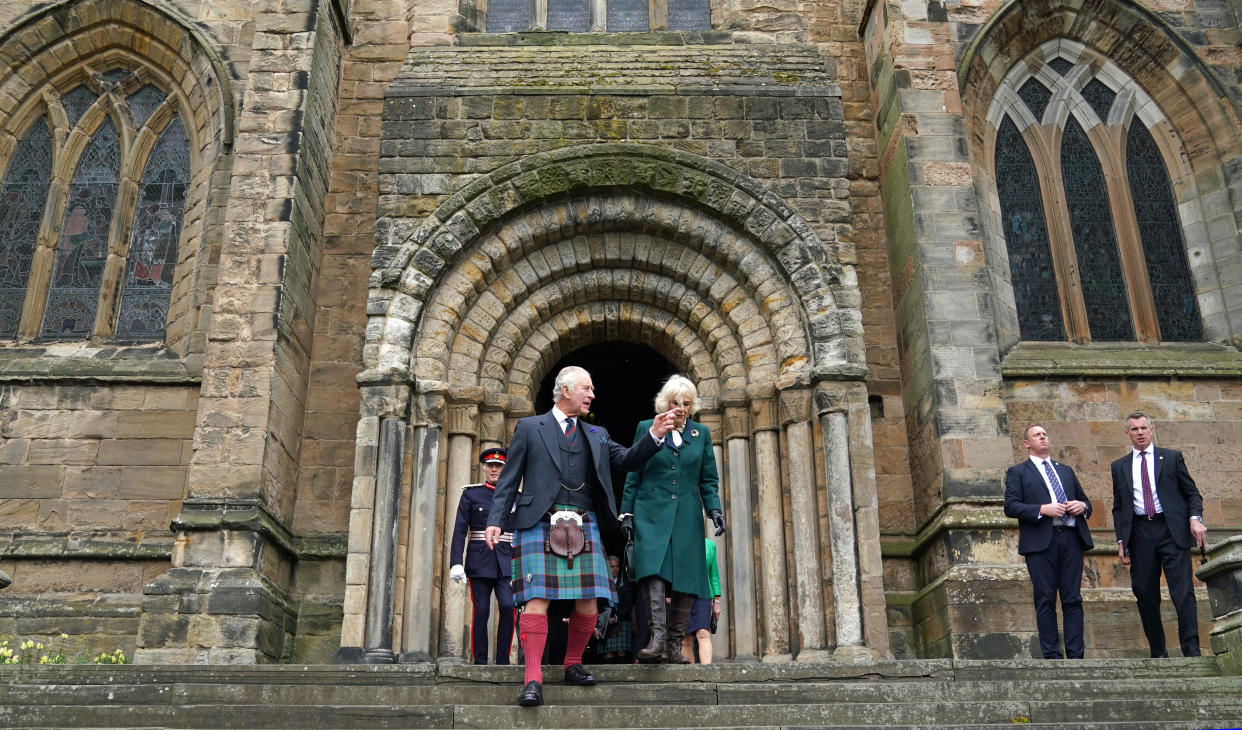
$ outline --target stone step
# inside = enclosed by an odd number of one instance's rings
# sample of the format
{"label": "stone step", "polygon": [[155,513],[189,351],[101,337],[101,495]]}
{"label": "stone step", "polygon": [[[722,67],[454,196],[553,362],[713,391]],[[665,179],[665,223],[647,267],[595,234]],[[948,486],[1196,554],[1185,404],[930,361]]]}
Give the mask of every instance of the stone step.
{"label": "stone step", "polygon": [[[1242,677],[1176,678],[1137,680],[1068,680],[1060,682],[1035,682],[1005,681],[989,682],[936,680],[875,682],[723,683],[676,682],[643,684],[603,683],[587,690],[550,683],[544,688],[548,704],[631,705],[657,705],[816,704],[828,702],[973,702],[1002,701],[1018,696],[1028,700],[1053,702],[1068,696],[1081,700],[1232,697],[1242,696]],[[395,705],[446,704],[507,705],[513,702],[521,682],[494,684],[442,681],[432,685],[392,686],[296,684],[190,683],[84,685],[15,683],[0,687],[0,705],[74,705],[83,703],[141,705],[259,704],[272,705]]]}
{"label": "stone step", "polygon": [[1020,724],[1158,723],[1162,726],[1189,721],[1204,727],[1238,727],[1242,720],[1242,698],[1076,701],[1040,701],[865,703],[774,705],[661,705],[605,706],[562,704],[527,709],[510,705],[318,705],[306,706],[234,705],[120,706],[66,705],[0,709],[0,725],[29,727],[200,728],[229,729],[239,728],[319,730],[323,728],[486,728],[696,728],[707,726],[746,728],[767,726],[794,727],[889,727],[914,724],[922,727],[1005,726]]}
{"label": "stone step", "polygon": [[217,728],[319,729],[420,727],[495,728],[801,728],[1000,728],[1017,724],[1064,728],[1242,728],[1242,677],[1222,676],[1214,658],[1194,659],[1052,661],[963,661],[935,660],[807,664],[721,663],[704,667],[613,665],[592,667],[602,683],[590,688],[562,686],[560,668],[546,667],[545,707],[521,708],[513,705],[521,684],[521,667],[478,667],[454,663],[388,666],[0,666],[0,727]]}

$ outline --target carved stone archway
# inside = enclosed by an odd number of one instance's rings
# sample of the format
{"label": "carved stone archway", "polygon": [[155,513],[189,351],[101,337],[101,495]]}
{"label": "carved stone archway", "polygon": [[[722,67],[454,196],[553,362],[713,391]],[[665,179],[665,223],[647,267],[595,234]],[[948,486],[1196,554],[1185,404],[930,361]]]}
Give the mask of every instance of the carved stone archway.
{"label": "carved stone archway", "polygon": [[633,341],[654,349],[700,384],[700,417],[714,432],[730,529],[724,542],[731,656],[774,660],[823,658],[829,650],[888,652],[859,311],[836,303],[858,301],[852,272],[832,261],[811,226],[763,188],[729,168],[689,154],[635,145],[580,146],[523,159],[475,181],[415,228],[393,231],[375,254],[362,390],[343,646],[363,648],[373,661],[389,661],[402,651],[419,658],[464,655],[464,595],[442,580],[457,491],[442,486],[467,483],[477,449],[506,442],[514,420],[532,413],[540,380],[561,356],[584,345],[607,340]]}

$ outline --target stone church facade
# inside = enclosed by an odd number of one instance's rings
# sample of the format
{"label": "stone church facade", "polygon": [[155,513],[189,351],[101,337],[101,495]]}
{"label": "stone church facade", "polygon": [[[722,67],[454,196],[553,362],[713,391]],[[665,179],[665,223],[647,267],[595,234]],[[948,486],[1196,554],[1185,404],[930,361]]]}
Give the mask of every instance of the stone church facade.
{"label": "stone church facade", "polygon": [[[1218,0],[937,0],[750,3],[714,0],[498,0],[0,1],[0,566],[15,582],[0,594],[0,637],[69,634],[93,649],[127,648],[142,662],[391,662],[466,656],[466,591],[444,579],[459,486],[475,480],[478,451],[506,443],[516,419],[547,409],[546,378],[567,361],[596,371],[598,422],[625,439],[664,373],[685,372],[700,386],[700,420],[712,428],[729,531],[719,542],[725,609],[717,656],[775,661],[1031,656],[1037,641],[1028,579],[1001,504],[1003,469],[1021,458],[1025,426],[1045,424],[1057,457],[1076,469],[1095,507],[1085,580],[1088,657],[1145,656],[1146,646],[1112,536],[1109,462],[1125,452],[1124,415],[1140,409],[1156,419],[1158,443],[1182,450],[1203,494],[1210,542],[1241,530],[1242,318],[1240,4]],[[1205,589],[1198,585],[1204,636],[1211,625]]]}

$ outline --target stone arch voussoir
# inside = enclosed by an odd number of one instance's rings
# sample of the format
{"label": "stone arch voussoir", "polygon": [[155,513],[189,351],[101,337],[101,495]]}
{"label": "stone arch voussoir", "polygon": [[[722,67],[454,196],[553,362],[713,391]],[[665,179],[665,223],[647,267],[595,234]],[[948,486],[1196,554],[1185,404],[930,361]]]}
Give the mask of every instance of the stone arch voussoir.
{"label": "stone arch voussoir", "polygon": [[[440,316],[445,326],[481,338],[456,308],[477,296],[477,276],[454,282],[455,273],[466,266],[490,276],[540,280],[540,273],[529,274],[531,252],[554,248],[566,254],[563,263],[573,268],[573,246],[563,244],[589,234],[605,236],[623,226],[672,244],[703,240],[711,221],[732,230],[735,239],[748,242],[741,256],[723,268],[732,273],[770,269],[774,275],[762,281],[752,276],[746,297],[721,292],[703,298],[731,307],[760,305],[774,311],[799,311],[801,337],[774,337],[773,350],[784,367],[862,363],[861,326],[858,312],[838,307],[833,287],[857,285],[829,255],[816,231],[786,204],[756,182],[723,165],[686,152],[629,144],[595,144],[557,150],[510,163],[472,182],[443,203],[434,214],[419,222],[383,221],[380,244],[374,252],[364,361],[370,373],[437,381],[457,380],[463,370],[450,366],[446,344],[421,335],[416,346],[415,332]],[[613,192],[612,197],[637,194],[668,203],[661,209],[614,211],[603,197],[588,194],[605,188]],[[520,302],[519,293],[528,290],[530,281],[482,305],[493,310]],[[758,327],[735,336],[743,349],[755,345]],[[443,371],[417,371],[414,358],[443,363]],[[608,247],[602,246],[602,259],[590,261],[591,268],[609,269]],[[600,299],[599,292],[588,292],[567,306]],[[575,207],[570,216],[551,212],[556,204]],[[684,305],[665,304],[669,311],[679,311]]]}

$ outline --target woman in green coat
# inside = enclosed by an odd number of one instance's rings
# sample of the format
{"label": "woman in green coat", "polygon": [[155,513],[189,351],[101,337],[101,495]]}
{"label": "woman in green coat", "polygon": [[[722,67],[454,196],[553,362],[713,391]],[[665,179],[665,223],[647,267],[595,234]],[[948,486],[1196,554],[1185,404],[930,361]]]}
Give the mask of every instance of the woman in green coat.
{"label": "woman in green coat", "polygon": [[[674,410],[675,428],[666,435],[664,446],[639,470],[628,474],[621,503],[622,528],[634,539],[634,572],[642,599],[650,613],[651,641],[636,653],[640,662],[690,663],[681,652],[682,638],[694,599],[712,597],[705,561],[703,515],[705,511],[716,527],[716,535],[723,534],[725,527],[718,490],[719,479],[710,433],[704,425],[687,418],[697,405],[697,390],[690,379],[676,374],[667,381],[655,399],[655,413]],[[650,420],[638,424],[638,435],[651,426]]]}

